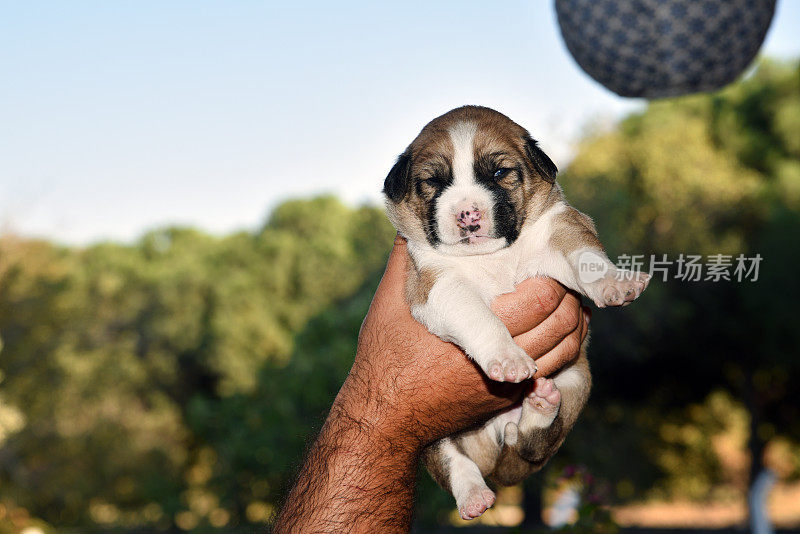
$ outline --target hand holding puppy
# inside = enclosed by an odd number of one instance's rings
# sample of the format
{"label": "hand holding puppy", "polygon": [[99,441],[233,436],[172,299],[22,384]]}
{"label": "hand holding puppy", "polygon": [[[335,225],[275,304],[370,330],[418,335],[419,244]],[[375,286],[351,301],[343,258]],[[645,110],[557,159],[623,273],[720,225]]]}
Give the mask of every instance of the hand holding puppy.
{"label": "hand holding puppy", "polygon": [[[501,383],[490,380],[459,348],[436,337],[412,317],[404,291],[409,259],[404,239],[397,238],[383,277],[361,329],[355,363],[339,393],[317,441],[312,446],[297,481],[275,523],[274,532],[394,531],[409,530],[413,506],[413,489],[419,455],[428,443],[483,421],[520,400],[529,383]],[[522,282],[515,292],[498,297],[492,307],[522,348],[538,361],[538,377],[547,375],[576,360],[588,327],[588,318],[577,297],[552,280],[539,278]]]}
{"label": "hand holding puppy", "polygon": [[[398,236],[383,277],[361,329],[356,359],[340,398],[345,393],[361,400],[358,416],[368,419],[384,419],[377,423],[399,433],[394,437],[408,440],[411,447],[420,447],[436,439],[482,421],[519,401],[526,386],[491,381],[459,348],[436,337],[412,317],[405,296],[405,283],[409,260],[405,240]],[[588,328],[587,309],[582,309],[579,298],[551,279],[535,278],[521,283],[515,292],[500,296],[493,304],[492,309],[506,325],[515,340],[538,364],[537,376],[547,376],[576,359]]]}

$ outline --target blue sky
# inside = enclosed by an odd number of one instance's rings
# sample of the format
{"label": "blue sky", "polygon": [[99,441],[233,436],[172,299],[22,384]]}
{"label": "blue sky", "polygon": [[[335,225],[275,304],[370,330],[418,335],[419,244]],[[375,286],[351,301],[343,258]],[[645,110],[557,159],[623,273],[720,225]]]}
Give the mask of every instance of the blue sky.
{"label": "blue sky", "polygon": [[[216,233],[259,226],[272,206],[286,198],[331,191],[351,203],[377,200],[382,181],[394,159],[429,119],[461,104],[472,103],[495,107],[528,128],[559,164],[568,161],[572,145],[588,122],[613,120],[642,103],[615,97],[581,72],[562,46],[551,1],[316,2],[130,1],[0,2],[0,230],[81,244],[102,239],[129,240],[154,227],[170,224],[194,225]],[[783,58],[800,56],[800,2],[781,0],[762,53]]]}

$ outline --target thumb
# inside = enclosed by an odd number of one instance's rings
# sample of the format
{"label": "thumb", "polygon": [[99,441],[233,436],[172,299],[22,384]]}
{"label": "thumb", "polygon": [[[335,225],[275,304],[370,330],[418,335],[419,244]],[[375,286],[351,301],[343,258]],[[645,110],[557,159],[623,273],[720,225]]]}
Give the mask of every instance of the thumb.
{"label": "thumb", "polygon": [[398,234],[395,238],[394,244],[388,260],[386,268],[378,288],[378,292],[386,293],[385,297],[399,297],[404,298],[405,282],[410,259],[405,238]]}

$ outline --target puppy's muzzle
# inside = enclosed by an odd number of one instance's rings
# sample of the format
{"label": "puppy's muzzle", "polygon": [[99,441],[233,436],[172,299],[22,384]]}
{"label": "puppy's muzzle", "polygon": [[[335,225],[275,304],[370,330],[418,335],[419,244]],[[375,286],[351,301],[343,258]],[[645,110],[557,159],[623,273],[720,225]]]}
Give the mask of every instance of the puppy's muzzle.
{"label": "puppy's muzzle", "polygon": [[486,212],[473,203],[463,203],[455,207],[455,222],[463,242],[471,244],[482,242],[488,239],[488,221]]}
{"label": "puppy's muzzle", "polygon": [[481,229],[481,221],[483,214],[475,205],[467,205],[457,208],[458,213],[456,216],[456,225],[463,231],[474,233]]}

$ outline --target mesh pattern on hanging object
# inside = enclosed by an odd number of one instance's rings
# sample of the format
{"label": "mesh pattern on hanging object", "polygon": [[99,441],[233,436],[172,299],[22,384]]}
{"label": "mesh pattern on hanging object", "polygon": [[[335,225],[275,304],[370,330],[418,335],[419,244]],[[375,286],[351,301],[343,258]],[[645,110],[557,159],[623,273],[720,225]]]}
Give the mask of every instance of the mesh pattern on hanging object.
{"label": "mesh pattern on hanging object", "polygon": [[735,80],[752,61],[762,44],[773,17],[776,0],[556,0],[555,4],[561,32],[567,47],[579,65],[594,79],[620,96],[657,98],[718,89]]}

